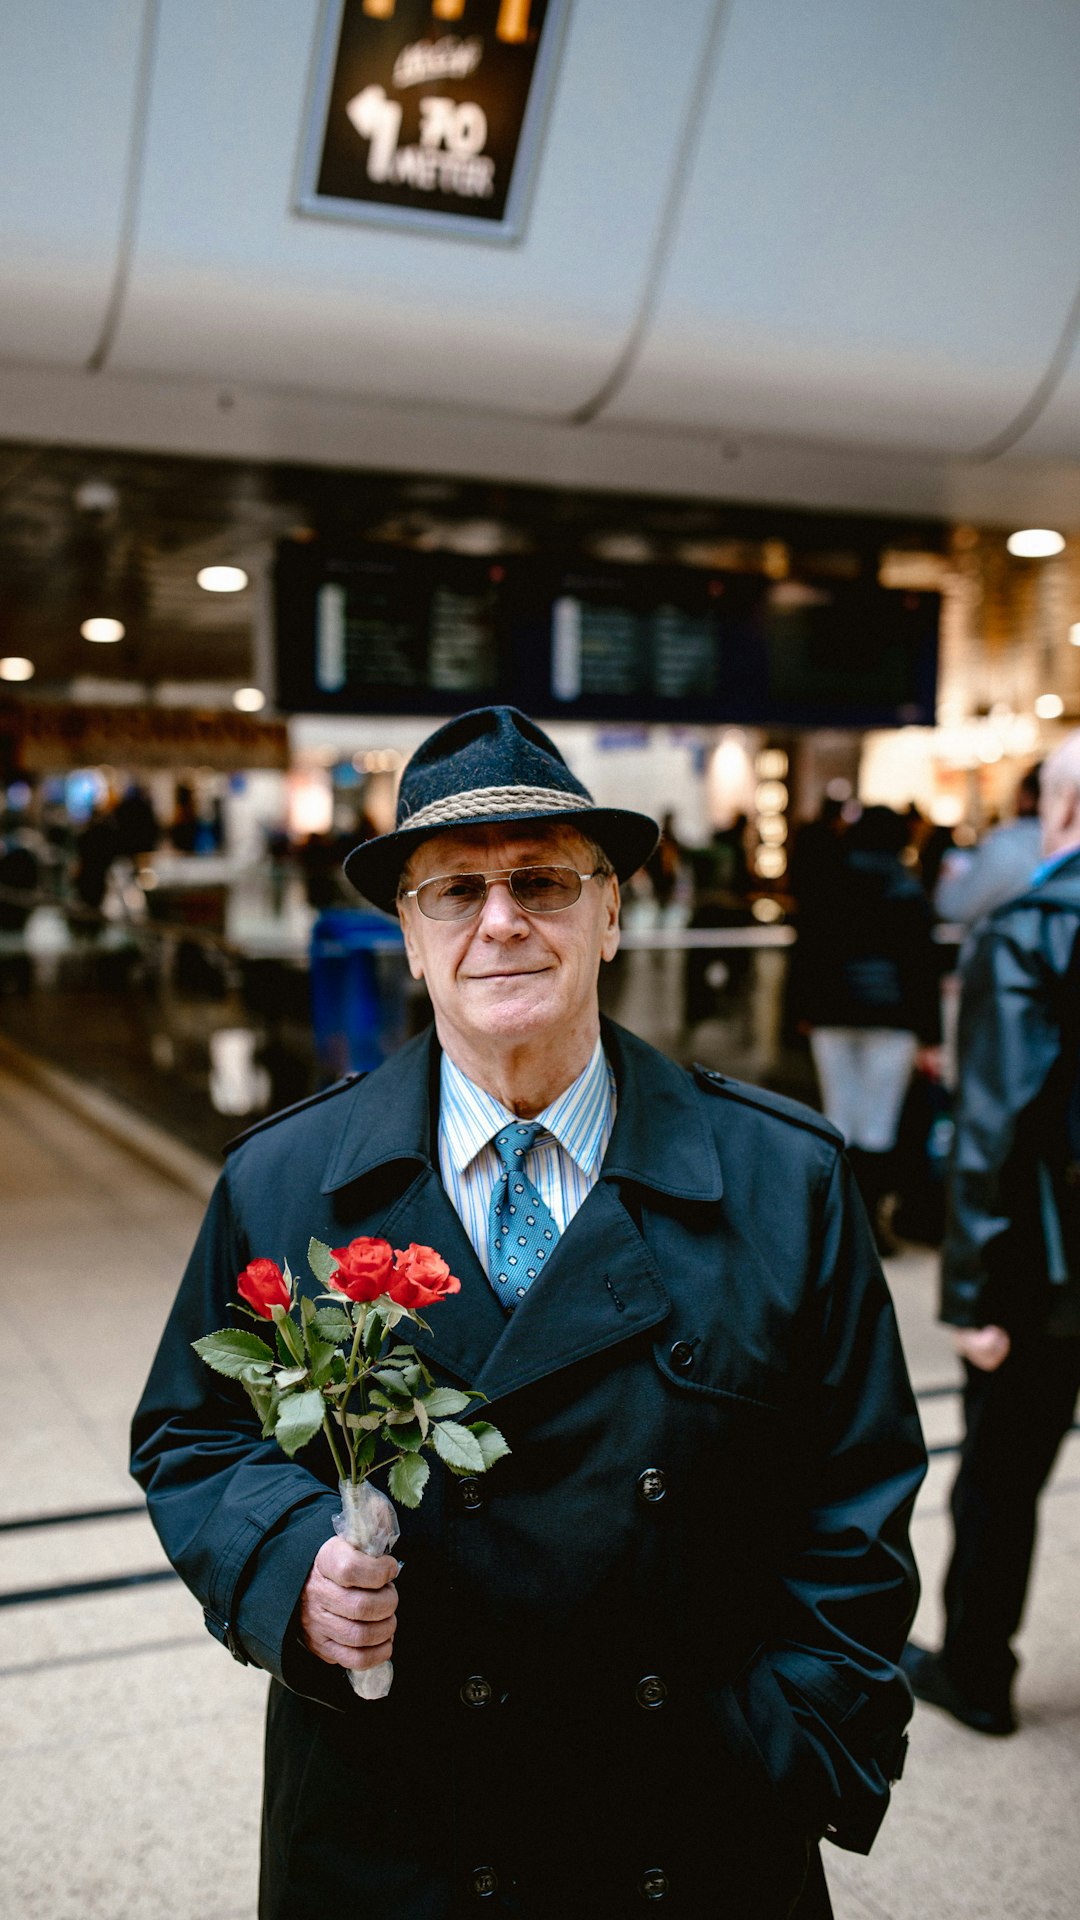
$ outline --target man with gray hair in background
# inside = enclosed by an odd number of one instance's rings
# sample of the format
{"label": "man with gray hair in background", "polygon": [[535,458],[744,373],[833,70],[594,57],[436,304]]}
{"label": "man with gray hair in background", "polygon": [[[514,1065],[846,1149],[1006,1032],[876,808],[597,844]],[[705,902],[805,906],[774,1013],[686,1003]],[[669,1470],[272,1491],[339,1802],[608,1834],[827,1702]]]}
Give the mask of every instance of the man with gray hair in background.
{"label": "man with gray hair in background", "polygon": [[1020,1625],[1035,1542],[1038,1499],[1074,1417],[1080,1381],[1080,730],[1070,734],[1043,765],[1040,810],[1043,859],[1025,890],[990,914],[975,932],[964,966],[958,1040],[958,1089],[948,1225],[943,1253],[942,1319],[956,1329],[955,1345],[966,1367],[965,1437],[951,1503],[956,1541],[944,1585],[946,1628],[940,1653],[909,1645],[902,1661],[917,1696],[985,1735],[1005,1735],[1016,1729],[1011,1687],[1018,1663],[1011,1642]]}

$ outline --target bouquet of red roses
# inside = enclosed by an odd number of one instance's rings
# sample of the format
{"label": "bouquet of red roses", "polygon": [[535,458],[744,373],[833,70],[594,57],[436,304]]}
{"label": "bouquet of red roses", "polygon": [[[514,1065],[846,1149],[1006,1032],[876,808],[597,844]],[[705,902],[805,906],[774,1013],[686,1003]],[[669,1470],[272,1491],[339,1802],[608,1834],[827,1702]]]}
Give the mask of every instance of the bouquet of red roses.
{"label": "bouquet of red roses", "polygon": [[[386,1469],[390,1494],[409,1509],[418,1506],[431,1472],[424,1451],[434,1452],[456,1475],[482,1474],[510,1451],[498,1428],[481,1419],[462,1425],[455,1417],[482,1393],[437,1386],[413,1345],[390,1341],[403,1320],[428,1329],[420,1311],[456,1294],[461,1284],[434,1249],[416,1244],[395,1252],[386,1240],[362,1236],[335,1250],[312,1237],[307,1251],[311,1273],[324,1291],[314,1298],[301,1293],[286,1261],[283,1270],[270,1258],[255,1258],[238,1277],[238,1290],[249,1318],[273,1322],[274,1348],[254,1332],[225,1328],[192,1343],[208,1366],[241,1384],[260,1419],[263,1438],[273,1437],[290,1458],[322,1432],[335,1462],[343,1502],[334,1528],[359,1550],[377,1555],[388,1551],[399,1535],[392,1501],[371,1484],[373,1475]],[[392,1666],[349,1673],[354,1690],[369,1699],[383,1696],[392,1682]]]}

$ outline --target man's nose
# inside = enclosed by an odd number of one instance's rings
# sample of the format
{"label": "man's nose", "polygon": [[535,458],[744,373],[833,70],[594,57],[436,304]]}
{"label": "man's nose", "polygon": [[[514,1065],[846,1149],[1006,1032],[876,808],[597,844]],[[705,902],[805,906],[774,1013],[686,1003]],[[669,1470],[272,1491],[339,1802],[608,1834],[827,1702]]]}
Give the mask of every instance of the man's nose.
{"label": "man's nose", "polygon": [[479,927],[484,933],[494,937],[511,937],[515,934],[528,930],[528,917],[511,892],[508,879],[489,879],[487,894],[478,918]]}

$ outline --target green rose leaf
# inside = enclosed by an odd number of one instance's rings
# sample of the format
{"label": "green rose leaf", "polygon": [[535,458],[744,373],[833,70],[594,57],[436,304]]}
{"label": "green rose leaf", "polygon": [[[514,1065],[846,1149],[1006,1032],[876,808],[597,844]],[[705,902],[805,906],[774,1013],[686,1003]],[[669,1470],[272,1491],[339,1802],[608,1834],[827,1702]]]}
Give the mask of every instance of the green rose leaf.
{"label": "green rose leaf", "polygon": [[339,1263],[335,1259],[329,1246],[311,1236],[308,1247],[308,1264],[315,1279],[324,1288],[328,1286],[332,1275],[336,1270]]}
{"label": "green rose leaf", "polygon": [[388,1478],[389,1492],[393,1500],[408,1508],[418,1507],[430,1473],[428,1464],[419,1453],[411,1453],[391,1466]]}
{"label": "green rose leaf", "polygon": [[472,1422],[468,1429],[478,1441],[483,1457],[484,1470],[489,1469],[500,1459],[510,1454],[511,1450],[500,1430],[489,1422]]}
{"label": "green rose leaf", "polygon": [[358,1476],[362,1476],[371,1466],[374,1460],[377,1446],[377,1434],[373,1432],[367,1435],[356,1451],[356,1471]]}
{"label": "green rose leaf", "polygon": [[213,1370],[227,1377],[239,1379],[245,1369],[256,1363],[272,1366],[275,1358],[271,1350],[258,1336],[239,1330],[222,1330],[206,1336],[192,1343],[194,1349]]}
{"label": "green rose leaf", "polygon": [[309,1329],[309,1339],[312,1332],[319,1339],[338,1346],[346,1342],[351,1342],[354,1330],[352,1321],[348,1314],[339,1308],[324,1307],[315,1310]]}
{"label": "green rose leaf", "polygon": [[368,1315],[363,1336],[363,1349],[366,1356],[372,1358],[378,1355],[385,1335],[385,1324],[381,1315],[371,1310]]}
{"label": "green rose leaf", "polygon": [[321,1427],[324,1407],[322,1397],[317,1390],[309,1390],[282,1396],[274,1435],[278,1443],[290,1458],[313,1438]]}
{"label": "green rose leaf", "polygon": [[404,1452],[414,1453],[419,1451],[423,1443],[424,1435],[419,1422],[414,1420],[400,1424],[388,1424],[386,1437],[393,1447]]}
{"label": "green rose leaf", "polygon": [[316,1309],[314,1302],[309,1296],[305,1295],[300,1298],[301,1322],[302,1326],[306,1331],[314,1317]]}
{"label": "green rose leaf", "polygon": [[431,1430],[431,1438],[438,1454],[452,1470],[463,1473],[477,1473],[485,1470],[485,1464],[479,1440],[466,1428],[448,1420],[433,1426]]}
{"label": "green rose leaf", "polygon": [[286,1391],[295,1386],[307,1377],[307,1368],[302,1365],[280,1370],[277,1376],[277,1385],[281,1391]]}
{"label": "green rose leaf", "polygon": [[320,1341],[309,1333],[307,1342],[309,1351],[313,1385],[321,1387],[331,1376],[334,1361],[339,1358],[336,1346]]}
{"label": "green rose leaf", "polygon": [[450,1417],[467,1409],[471,1396],[467,1393],[448,1388],[437,1388],[423,1398],[423,1403],[430,1418],[441,1419]]}
{"label": "green rose leaf", "polygon": [[379,1386],[393,1401],[396,1405],[411,1406],[413,1397],[412,1393],[405,1388],[401,1372],[389,1369],[379,1369],[371,1377],[378,1382]]}

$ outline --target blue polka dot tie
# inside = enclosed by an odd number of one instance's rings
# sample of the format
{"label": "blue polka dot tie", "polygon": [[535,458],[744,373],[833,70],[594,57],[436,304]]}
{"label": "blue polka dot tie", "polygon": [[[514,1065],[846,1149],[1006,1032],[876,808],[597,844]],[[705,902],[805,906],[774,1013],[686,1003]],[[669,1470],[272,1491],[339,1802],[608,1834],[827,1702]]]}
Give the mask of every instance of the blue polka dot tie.
{"label": "blue polka dot tie", "polygon": [[548,1261],[559,1236],[558,1226],[526,1169],[526,1159],[538,1135],[545,1130],[540,1122],[514,1122],[494,1137],[493,1144],[504,1169],[492,1192],[489,1210],[489,1276],[493,1288],[503,1305],[510,1310],[517,1306]]}

